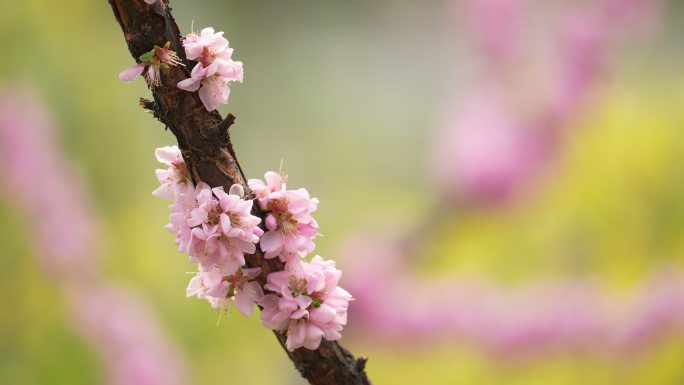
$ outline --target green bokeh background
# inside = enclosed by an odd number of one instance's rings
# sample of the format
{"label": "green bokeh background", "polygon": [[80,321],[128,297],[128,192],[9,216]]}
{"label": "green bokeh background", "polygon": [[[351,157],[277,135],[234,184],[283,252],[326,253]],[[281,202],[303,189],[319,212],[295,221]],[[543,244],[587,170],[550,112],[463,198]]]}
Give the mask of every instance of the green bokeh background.
{"label": "green bokeh background", "polygon": [[[319,253],[331,258],[346,236],[376,223],[419,221],[433,206],[437,194],[425,175],[429,138],[451,86],[459,81],[453,69],[463,65],[452,48],[454,31],[443,1],[304,1],[176,1],[173,7],[182,31],[209,26],[225,31],[237,58],[245,63],[245,83],[233,86],[230,103],[221,110],[238,115],[232,138],[248,177],[258,177],[283,162],[292,186],[305,186],[322,202],[316,215],[325,236],[317,241]],[[682,265],[684,258],[684,76],[681,70],[682,7],[674,1],[656,43],[635,47],[615,65],[610,84],[600,89],[586,115],[577,118],[577,132],[540,189],[503,209],[467,212],[440,226],[416,269],[424,275],[481,274],[514,286],[549,276],[598,277],[608,291],[636,291],[650,271],[663,264]],[[143,81],[124,85],[115,76],[132,62],[108,4],[102,0],[0,2],[0,85],[28,84],[38,89],[55,114],[65,153],[84,176],[103,225],[102,269],[109,278],[139,292],[153,307],[171,338],[186,355],[193,383],[300,384],[300,380],[271,334],[259,326],[258,318],[231,317],[216,327],[216,315],[204,302],[183,298],[190,268],[163,227],[168,217],[166,203],[149,195],[156,186],[154,148],[173,143],[173,136],[137,106],[139,96],[149,95]],[[63,300],[37,262],[26,231],[36,218],[26,218],[5,200],[0,200],[0,363],[0,384],[92,384],[104,382],[95,351],[73,331]],[[355,354],[370,356],[368,371],[375,384],[684,384],[684,338],[673,336],[635,358],[561,354],[523,363],[508,364],[469,346],[384,347],[370,338],[350,338],[343,341]],[[581,250],[581,261],[569,250]]]}

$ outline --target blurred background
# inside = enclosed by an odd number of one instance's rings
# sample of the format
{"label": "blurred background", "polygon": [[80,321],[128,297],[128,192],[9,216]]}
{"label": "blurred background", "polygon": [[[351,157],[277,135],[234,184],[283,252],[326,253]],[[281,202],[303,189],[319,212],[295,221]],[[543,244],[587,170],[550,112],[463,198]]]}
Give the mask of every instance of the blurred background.
{"label": "blurred background", "polygon": [[[256,178],[283,165],[291,187],[305,187],[322,201],[316,216],[325,237],[317,239],[317,253],[336,260],[345,272],[341,282],[355,297],[342,344],[358,355],[369,356],[368,375],[377,384],[684,384],[684,134],[684,50],[684,4],[674,0],[520,0],[174,1],[174,14],[183,33],[210,25],[224,32],[245,68],[245,83],[233,85],[229,104],[220,111],[238,116],[231,135],[247,177]],[[278,384],[303,384],[270,332],[261,327],[257,316],[233,315],[217,324],[217,314],[203,301],[184,298],[190,266],[164,228],[169,214],[167,204],[149,194],[156,188],[154,148],[175,143],[171,133],[138,106],[138,97],[150,95],[143,81],[121,84],[116,75],[133,63],[108,3],[104,1],[26,1],[0,3],[0,194],[0,384],[209,384],[221,381]]]}

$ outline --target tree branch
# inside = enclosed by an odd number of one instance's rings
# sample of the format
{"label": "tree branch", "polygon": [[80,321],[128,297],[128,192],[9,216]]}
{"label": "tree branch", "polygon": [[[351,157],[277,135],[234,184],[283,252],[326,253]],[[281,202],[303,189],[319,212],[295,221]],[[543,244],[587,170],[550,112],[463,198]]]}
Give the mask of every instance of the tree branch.
{"label": "tree branch", "polygon": [[[223,186],[226,191],[235,183],[241,184],[249,196],[253,197],[230,140],[229,127],[234,123],[235,117],[229,114],[224,121],[218,112],[208,112],[200,100],[197,93],[180,90],[175,84],[189,77],[190,62],[186,60],[178,27],[173,17],[167,0],[159,0],[150,6],[141,0],[108,0],[121,27],[131,55],[137,60],[140,55],[152,49],[154,45],[163,46],[167,41],[187,67],[177,66],[162,70],[160,85],[151,89],[154,101],[140,99],[141,107],[151,111],[175,136],[188,168],[195,183],[202,181],[213,187]],[[314,385],[370,385],[364,370],[366,358],[356,359],[345,349],[335,342],[323,340],[317,351],[300,348],[291,353],[285,349],[286,334],[275,332],[277,338],[302,376]],[[246,258],[248,267],[262,267],[262,275],[258,278],[263,287],[269,272],[283,270],[283,265],[278,258],[265,260],[261,251],[258,247],[257,252]],[[259,212],[258,205],[254,205],[254,214],[265,220],[263,213]]]}

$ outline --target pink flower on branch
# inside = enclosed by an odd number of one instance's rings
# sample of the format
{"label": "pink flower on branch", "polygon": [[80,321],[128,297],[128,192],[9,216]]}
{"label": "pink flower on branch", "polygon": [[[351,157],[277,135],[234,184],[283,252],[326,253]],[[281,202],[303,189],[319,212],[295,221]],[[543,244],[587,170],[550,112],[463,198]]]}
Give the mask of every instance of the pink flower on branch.
{"label": "pink flower on branch", "polygon": [[315,247],[313,240],[319,233],[318,225],[311,215],[317,208],[319,201],[315,198],[311,198],[307,190],[302,188],[295,190],[286,190],[286,177],[268,171],[265,176],[266,182],[256,179],[249,179],[249,186],[254,191],[261,209],[268,213],[265,220],[266,232],[261,239],[260,244],[265,254],[265,258],[269,259],[278,256],[284,262],[295,260],[313,251]]}
{"label": "pink flower on branch", "polygon": [[347,321],[347,312],[349,301],[353,298],[347,291],[337,286],[342,272],[335,268],[335,261],[326,260],[316,255],[310,263],[298,261],[288,263],[285,270],[269,274],[265,288],[272,292],[262,297],[258,302],[263,308],[260,319],[263,325],[269,329],[287,332],[286,348],[290,351],[303,347],[314,350],[319,347],[322,338],[333,342],[340,339],[342,330]]}
{"label": "pink flower on branch", "polygon": [[261,220],[255,216],[251,215],[252,201],[243,199],[244,191],[241,185],[233,185],[227,194],[222,187],[212,189],[207,185],[200,182],[197,187],[193,186],[183,159],[176,145],[157,149],[157,159],[168,166],[166,170],[158,169],[156,173],[161,185],[153,194],[165,198],[174,197],[174,202],[170,207],[172,211],[167,229],[176,235],[176,243],[179,247],[179,251],[188,253],[192,262],[199,263],[206,270],[216,267],[226,274],[232,274],[245,264],[244,255],[254,253],[259,239],[263,232],[258,226]]}
{"label": "pink flower on branch", "polygon": [[171,42],[167,42],[163,47],[156,46],[151,50],[143,54],[139,58],[140,62],[126,69],[119,74],[119,79],[125,82],[132,82],[146,70],[145,78],[150,86],[158,86],[160,83],[160,69],[178,65],[183,65],[180,59],[177,55],[175,51],[169,49]]}
{"label": "pink flower on branch", "polygon": [[191,72],[191,77],[178,83],[178,87],[184,90],[192,92],[199,91],[200,98],[208,111],[216,110],[220,104],[227,104],[230,93],[229,83],[236,81],[242,83],[244,78],[242,62],[232,60],[233,49],[229,48],[229,42],[223,36],[223,32],[215,33],[213,28],[209,27],[203,29],[199,34],[192,32],[183,39],[183,44],[187,58],[198,62]]}
{"label": "pink flower on branch", "polygon": [[190,178],[180,151],[177,146],[169,146],[156,149],[155,154],[158,161],[168,166],[166,170],[162,169],[157,169],[155,173],[161,185],[152,194],[165,199],[171,199],[174,195],[174,189],[182,186],[190,182]]}
{"label": "pink flower on branch", "polygon": [[232,273],[245,264],[244,255],[254,253],[262,231],[258,226],[260,219],[251,215],[252,201],[243,200],[244,191],[240,185],[233,185],[227,195],[222,187],[211,189],[205,184],[201,182],[197,187],[197,198],[198,206],[191,211],[187,224],[192,228],[189,249],[191,260],[199,263],[205,268],[216,266],[226,273]]}
{"label": "pink flower on branch", "polygon": [[222,273],[218,268],[214,267],[206,271],[201,271],[195,276],[191,280],[186,291],[187,297],[194,296],[208,300],[213,308],[221,311],[228,312],[233,302],[237,309],[246,316],[250,316],[253,311],[254,305],[257,300],[263,296],[263,292],[261,286],[254,279],[259,276],[261,272],[261,268],[239,268],[234,274],[226,275]]}

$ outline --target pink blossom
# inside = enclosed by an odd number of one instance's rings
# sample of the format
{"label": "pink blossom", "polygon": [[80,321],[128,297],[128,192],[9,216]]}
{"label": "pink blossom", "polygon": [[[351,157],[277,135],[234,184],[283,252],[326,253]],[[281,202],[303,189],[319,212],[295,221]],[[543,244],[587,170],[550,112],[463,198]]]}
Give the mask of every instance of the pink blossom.
{"label": "pink blossom", "polygon": [[192,261],[200,263],[206,269],[216,266],[229,275],[245,264],[244,255],[254,253],[262,231],[258,226],[260,219],[251,215],[252,201],[243,200],[244,191],[240,185],[233,185],[227,195],[222,187],[211,189],[205,183],[199,183],[196,190],[197,206],[192,209],[187,220],[187,225],[191,228],[189,244],[187,249]]}
{"label": "pink blossom", "polygon": [[250,316],[258,299],[263,296],[263,291],[259,283],[253,280],[257,278],[261,273],[261,268],[251,268],[247,269],[241,269],[242,276],[236,275],[228,278],[235,290],[235,294],[234,299],[236,306],[240,312],[246,316]]}
{"label": "pink blossom", "polygon": [[316,210],[319,202],[317,198],[311,198],[307,190],[302,188],[295,190],[286,190],[285,177],[268,171],[265,175],[266,182],[252,178],[248,183],[254,191],[261,209],[268,213],[265,222],[267,231],[261,238],[260,245],[265,254],[265,258],[273,258],[277,256],[284,262],[298,258],[311,252],[316,248],[313,239],[319,234],[319,228],[317,223],[310,214]]}
{"label": "pink blossom", "polygon": [[119,74],[119,79],[127,83],[133,81],[147,69],[145,77],[150,86],[158,86],[160,83],[160,69],[178,65],[183,65],[176,52],[170,49],[170,42],[167,42],[164,46],[160,47],[155,45],[153,49],[143,54],[139,57],[140,63],[134,65],[126,69]]}
{"label": "pink blossom", "polygon": [[190,60],[195,60],[206,65],[211,64],[217,57],[226,60],[230,60],[233,50],[229,48],[229,41],[223,37],[224,31],[216,32],[212,27],[208,27],[201,30],[199,35],[193,32],[189,34],[183,39],[182,43],[185,49],[186,57]]}
{"label": "pink blossom", "polygon": [[191,232],[191,238],[188,251],[190,256],[190,260],[199,264],[206,268],[216,266],[226,273],[232,273],[245,264],[244,254],[251,254],[255,252],[255,245],[239,238],[228,237],[221,233],[219,226],[208,227],[205,223],[203,225],[193,228]]}
{"label": "pink blossom", "polygon": [[167,146],[156,149],[155,154],[158,161],[168,166],[168,169],[157,169],[155,172],[158,179],[161,184],[152,194],[165,199],[171,199],[174,194],[174,190],[177,186],[184,185],[191,181],[181,153],[177,146]]}
{"label": "pink blossom", "polygon": [[193,69],[191,73],[191,77],[178,83],[178,87],[184,90],[192,92],[199,90],[199,96],[206,108],[210,111],[217,109],[220,104],[226,104],[230,94],[229,84],[234,81],[243,82],[243,73],[242,62],[216,60],[206,68],[203,63],[198,63]]}
{"label": "pink blossom", "polygon": [[253,311],[254,305],[257,300],[263,296],[263,292],[259,283],[253,280],[260,275],[262,269],[258,268],[238,269],[235,274],[227,275],[223,274],[218,268],[214,267],[207,271],[200,271],[196,276],[192,278],[186,291],[188,297],[195,295],[199,298],[207,299],[213,308],[227,312],[233,302],[238,310],[246,316],[250,316]]}
{"label": "pink blossom", "polygon": [[189,297],[195,295],[199,298],[212,297],[226,297],[229,289],[229,283],[224,280],[224,276],[217,267],[213,267],[210,269],[205,271],[201,271],[192,278],[186,290],[186,295]]}
{"label": "pink blossom", "polygon": [[222,187],[211,189],[217,198],[222,211],[220,215],[220,223],[223,234],[229,237],[237,237],[245,241],[252,243],[257,243],[263,232],[257,225],[262,221],[258,217],[251,215],[253,202],[244,199],[244,188],[240,185],[234,183],[228,193],[225,193]]}
{"label": "pink blossom", "polygon": [[308,349],[316,349],[319,345],[322,337],[331,341],[340,340],[342,330],[347,321],[347,311],[349,302],[352,298],[349,293],[337,285],[341,276],[341,271],[336,269],[334,261],[325,261],[319,256],[315,256],[310,263],[299,261],[288,263],[285,270],[269,274],[265,288],[272,292],[263,296],[258,302],[263,308],[260,319],[264,326],[274,330],[287,332],[286,348],[291,351],[303,346]]}
{"label": "pink blossom", "polygon": [[[293,221],[283,221],[277,230],[267,231],[262,237],[260,243],[261,247],[265,254],[265,258],[270,259],[278,256],[284,263],[312,252],[315,248],[314,238],[318,235],[319,229],[315,220],[311,219],[311,223],[297,223]],[[268,218],[274,218],[270,214]]]}
{"label": "pink blossom", "polygon": [[223,32],[215,33],[213,28],[208,27],[202,30],[199,35],[195,33],[188,34],[183,40],[183,44],[187,58],[198,62],[192,70],[190,78],[180,81],[177,86],[184,90],[192,92],[199,91],[199,96],[206,108],[210,111],[217,109],[219,105],[227,103],[230,93],[229,83],[236,81],[242,83],[244,75],[242,62],[232,60],[232,49],[228,47],[228,41],[223,36]]}
{"label": "pink blossom", "polygon": [[255,195],[262,211],[268,209],[268,204],[271,193],[279,191],[286,191],[286,184],[287,176],[270,171],[265,173],[265,182],[260,179],[248,179],[248,185]]}

